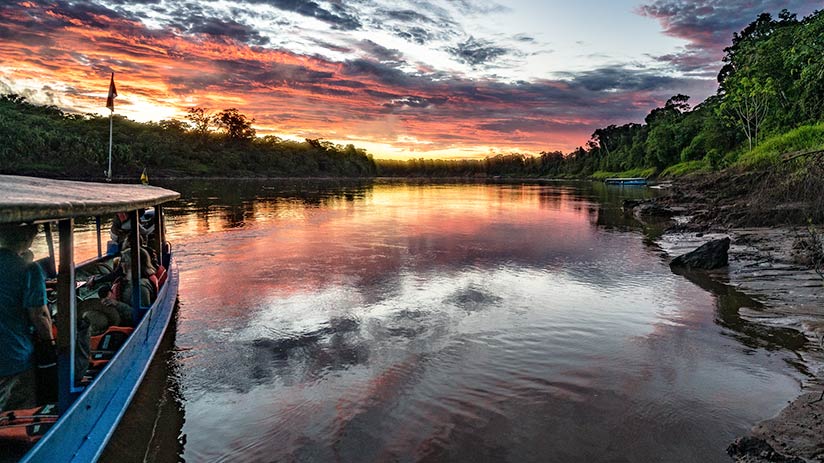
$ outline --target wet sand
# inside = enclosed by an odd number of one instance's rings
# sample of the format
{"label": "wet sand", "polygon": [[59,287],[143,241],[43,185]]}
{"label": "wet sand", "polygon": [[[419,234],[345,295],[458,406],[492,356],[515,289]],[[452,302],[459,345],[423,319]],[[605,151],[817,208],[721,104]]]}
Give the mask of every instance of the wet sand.
{"label": "wet sand", "polygon": [[[750,447],[736,453],[733,445],[728,452],[739,462],[794,461],[824,461],[824,400],[818,401],[824,386],[824,281],[816,272],[803,262],[803,258],[793,246],[810,232],[804,227],[731,228],[691,224],[689,216],[674,216],[676,225],[655,241],[670,258],[691,251],[707,241],[729,236],[732,242],[729,253],[729,267],[685,276],[702,286],[722,285],[744,293],[757,303],[754,307],[740,309],[738,315],[749,331],[767,341],[780,338],[791,345],[795,344],[799,362],[795,366],[807,376],[802,385],[803,394],[790,403],[779,415],[756,425],[749,436],[742,436],[735,444],[740,444],[748,437],[762,446],[755,448]],[[710,231],[676,231],[705,228]],[[763,443],[768,444],[774,451],[767,451]]]}

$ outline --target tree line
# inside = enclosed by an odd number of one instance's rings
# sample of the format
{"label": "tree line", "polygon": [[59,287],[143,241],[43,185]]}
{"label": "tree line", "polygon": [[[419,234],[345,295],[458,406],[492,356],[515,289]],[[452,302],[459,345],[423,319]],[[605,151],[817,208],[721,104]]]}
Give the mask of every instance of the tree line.
{"label": "tree line", "polygon": [[[254,121],[233,108],[212,113],[204,108],[196,107],[189,110],[185,120],[170,119],[157,122],[139,123],[117,115],[113,119],[113,168],[115,176],[136,178],[143,169],[166,176],[180,176],[371,177],[376,174],[376,166],[371,156],[350,144],[345,146],[317,139],[294,141],[270,135],[258,137],[252,125]],[[108,161],[109,118],[91,114],[68,114],[56,107],[32,104],[19,95],[7,94],[0,97],[0,173],[26,174],[88,178],[102,177]]]}

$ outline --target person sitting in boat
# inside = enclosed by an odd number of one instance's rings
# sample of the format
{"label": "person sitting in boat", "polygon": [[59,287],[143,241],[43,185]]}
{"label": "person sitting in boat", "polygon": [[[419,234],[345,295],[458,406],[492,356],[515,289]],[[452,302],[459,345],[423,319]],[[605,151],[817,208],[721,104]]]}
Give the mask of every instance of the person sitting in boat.
{"label": "person sitting in boat", "polygon": [[34,349],[34,341],[31,334],[32,325],[39,341],[53,346],[52,320],[47,305],[45,278],[39,266],[30,262],[28,251],[37,233],[37,225],[4,224],[0,226],[0,343],[3,347],[3,353],[0,357],[0,410],[29,408],[37,405]]}
{"label": "person sitting in boat", "polygon": [[[126,249],[116,261],[114,270],[108,274],[90,278],[89,283],[93,285],[101,283],[110,283],[100,288],[98,293],[102,304],[116,309],[120,318],[119,326],[133,326],[134,322],[132,315],[131,297],[132,293],[131,286],[132,282],[131,273],[131,249]],[[151,278],[155,275],[156,271],[148,251],[141,247],[141,276],[140,280],[141,304],[145,306],[151,305],[157,294],[157,288]]]}
{"label": "person sitting in boat", "polygon": [[[113,220],[110,232],[111,239],[119,245],[122,251],[128,242],[128,236],[131,230],[132,225],[130,215],[124,212],[121,212],[116,214]],[[144,242],[153,231],[153,226],[148,227],[144,227],[142,223],[138,223],[141,238]]]}

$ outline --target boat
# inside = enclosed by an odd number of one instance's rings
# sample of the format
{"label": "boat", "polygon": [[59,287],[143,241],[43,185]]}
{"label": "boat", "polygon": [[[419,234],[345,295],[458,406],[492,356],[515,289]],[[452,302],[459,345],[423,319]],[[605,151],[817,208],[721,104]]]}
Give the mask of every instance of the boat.
{"label": "boat", "polygon": [[[57,335],[57,399],[55,404],[42,404],[36,409],[0,413],[0,439],[23,435],[33,444],[22,457],[20,462],[93,462],[99,458],[136,392],[169,324],[177,300],[178,284],[178,269],[165,235],[163,205],[178,198],[180,193],[152,186],[53,180],[31,177],[0,175],[0,223],[42,223],[49,249],[49,256],[39,262],[48,276],[56,276],[56,298],[50,309],[56,308],[55,324]],[[140,299],[140,251],[131,260],[132,288],[136,288],[131,295],[134,326],[126,327],[111,326],[99,335],[90,338],[91,352],[88,371],[81,376],[76,369],[78,302],[85,282],[77,277],[78,273],[110,261],[116,248],[102,246],[101,222],[103,218],[125,212],[132,224],[140,223],[140,210],[153,208],[154,235],[147,244],[158,250],[158,275],[162,267],[165,271],[157,285],[155,301],[146,307]],[[74,220],[82,217],[94,217],[97,231],[97,256],[85,262],[75,263],[73,242]],[[131,250],[140,247],[140,227],[131,227],[127,237]],[[52,230],[56,225],[59,251],[55,257]],[[58,258],[58,269],[54,270],[54,258]]]}
{"label": "boat", "polygon": [[633,177],[629,178],[608,178],[604,180],[604,183],[610,185],[647,185],[647,180],[642,177]]}

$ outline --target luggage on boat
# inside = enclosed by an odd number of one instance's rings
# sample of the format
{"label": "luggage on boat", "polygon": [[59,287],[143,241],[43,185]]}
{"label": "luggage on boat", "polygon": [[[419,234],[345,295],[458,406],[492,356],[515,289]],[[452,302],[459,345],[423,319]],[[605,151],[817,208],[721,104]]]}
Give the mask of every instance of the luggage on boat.
{"label": "luggage on boat", "polygon": [[56,405],[48,404],[37,408],[7,411],[0,413],[0,441],[13,441],[27,443],[35,443],[45,434],[58,419]]}

